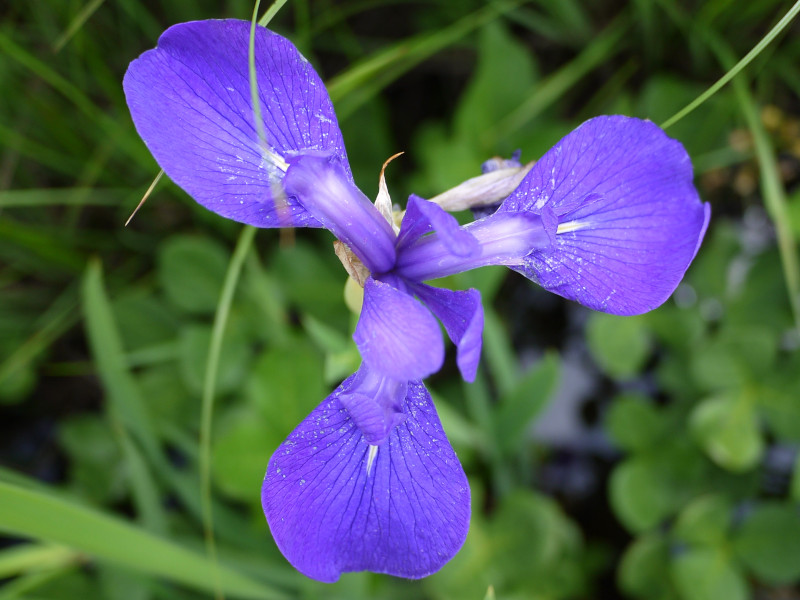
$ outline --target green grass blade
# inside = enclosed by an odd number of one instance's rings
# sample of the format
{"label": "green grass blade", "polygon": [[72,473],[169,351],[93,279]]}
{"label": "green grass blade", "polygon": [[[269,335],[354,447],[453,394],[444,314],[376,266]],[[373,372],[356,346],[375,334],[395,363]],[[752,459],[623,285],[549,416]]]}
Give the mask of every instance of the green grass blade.
{"label": "green grass blade", "polygon": [[[245,226],[241,233],[227,272],[214,320],[206,367],[202,399],[199,462],[204,531],[209,558],[216,566],[216,555],[211,497],[211,454],[210,450],[215,388],[223,339],[234,295],[239,279],[244,261],[250,249],[257,229],[251,226]],[[216,597],[221,597],[218,589]]]}
{"label": "green grass blade", "polygon": [[427,58],[447,47],[482,25],[519,5],[519,2],[496,2],[464,17],[450,26],[435,32],[427,32],[401,42],[373,55],[369,58],[330,80],[327,84],[328,91],[335,104],[338,118],[343,120],[390,83]]}
{"label": "green grass blade", "polygon": [[[265,13],[258,21],[258,24],[263,27],[267,27],[270,22],[287,1],[285,0],[276,0]],[[257,1],[255,11],[257,14],[258,4],[259,4]]]}
{"label": "green grass blade", "polygon": [[756,103],[751,94],[745,81],[740,79],[734,82],[735,92],[753,138],[756,157],[760,170],[760,182],[765,206],[775,228],[785,281],[795,322],[796,327],[800,332],[800,265],[797,245],[791,225],[785,188],[782,183],[780,171],[770,139],[759,114]]}
{"label": "green grass blade", "polygon": [[80,555],[73,550],[60,545],[32,543],[12,546],[0,551],[0,579],[16,576],[26,572],[60,567],[80,562]]}
{"label": "green grass blade", "polygon": [[49,206],[86,206],[90,205],[111,206],[116,206],[128,200],[135,193],[130,190],[118,188],[104,189],[84,187],[83,188],[18,189],[0,191],[0,209],[7,208],[25,208]]}
{"label": "green grass blade", "polygon": [[538,84],[535,93],[525,102],[489,131],[481,132],[482,142],[489,147],[496,145],[496,140],[507,138],[554,103],[563,97],[567,90],[577,83],[596,66],[607,60],[618,51],[622,49],[620,44],[630,25],[630,19],[625,15],[621,15],[613,22],[588,46],[573,60]]}
{"label": "green grass blade", "polygon": [[103,3],[105,0],[91,0],[91,2],[87,3],[71,22],[65,31],[53,44],[53,52],[58,53]]}
{"label": "green grass blade", "polygon": [[128,465],[130,473],[134,499],[143,522],[153,531],[162,532],[166,531],[166,519],[155,484],[136,445],[128,437],[127,430],[131,431],[149,456],[159,456],[160,452],[143,399],[136,383],[128,368],[126,358],[103,282],[102,269],[99,260],[91,260],[84,277],[82,292],[83,310],[90,347],[108,398],[108,411]]}
{"label": "green grass blade", "polygon": [[78,303],[76,286],[70,286],[59,296],[37,321],[35,333],[22,344],[0,364],[0,385],[30,364],[40,355],[57,339],[78,321],[77,307]]}
{"label": "green grass blade", "polygon": [[715,83],[696,99],[662,124],[661,128],[665,129],[676,123],[706,101],[737,75],[771,43],[775,38],[796,16],[800,10],[800,0],[798,0],[784,16],[756,46],[735,65],[730,69]]}
{"label": "green grass blade", "polygon": [[[90,555],[102,561],[108,561],[147,574],[166,578],[200,590],[209,591],[215,589],[212,565],[206,558],[176,544],[97,511],[61,500],[51,496],[0,482],[0,530],[6,534],[57,543]],[[222,589],[232,596],[251,599],[285,598],[281,593],[224,566],[220,566],[218,572]]]}

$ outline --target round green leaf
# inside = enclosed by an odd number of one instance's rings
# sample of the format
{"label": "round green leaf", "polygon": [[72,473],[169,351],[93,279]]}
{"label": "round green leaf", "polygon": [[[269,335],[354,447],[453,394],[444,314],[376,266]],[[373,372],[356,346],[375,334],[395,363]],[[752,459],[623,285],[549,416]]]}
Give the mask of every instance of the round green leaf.
{"label": "round green leaf", "polygon": [[678,516],[673,529],[674,535],[682,541],[691,544],[714,545],[723,543],[726,539],[731,520],[733,507],[729,499],[720,495],[706,495],[696,499],[686,506]]}
{"label": "round green leaf", "polygon": [[770,502],[756,508],[743,524],[734,541],[736,552],[745,564],[757,577],[771,584],[784,584],[793,582],[800,578],[800,513],[794,505]]}
{"label": "round green leaf", "polygon": [[241,410],[224,419],[212,448],[212,465],[215,484],[228,496],[244,501],[251,505],[260,505],[260,489],[270,457],[275,448],[267,432],[272,429],[272,425],[253,410]]}
{"label": "round green leaf", "polygon": [[208,238],[189,236],[176,236],[164,243],[159,252],[158,259],[158,275],[161,285],[170,301],[177,307],[193,314],[210,314],[216,309],[229,260],[229,253],[223,246]]}
{"label": "round green leaf", "polygon": [[710,458],[722,467],[733,472],[747,471],[757,465],[763,453],[764,445],[761,433],[752,403],[744,393],[724,393],[704,401],[696,407],[691,416],[690,426],[696,438],[703,447]]}
{"label": "round green leaf", "polygon": [[728,557],[721,552],[713,549],[702,548],[690,550],[676,558],[673,563],[672,572],[674,581],[680,596],[684,600],[748,600],[749,596],[746,582],[736,566],[729,561]]}
{"label": "round green leaf", "polygon": [[631,451],[641,450],[651,446],[657,442],[664,429],[663,418],[648,397],[638,394],[621,394],[614,399],[606,415],[606,429],[612,439],[620,448]]}
{"label": "round green leaf", "polygon": [[636,539],[626,550],[620,562],[618,573],[618,582],[621,590],[630,595],[647,600],[674,599],[676,595],[669,575],[670,563],[670,549],[666,540],[659,534],[651,534]]}
{"label": "round green leaf", "polygon": [[590,318],[587,329],[588,344],[594,358],[600,367],[610,376],[621,379],[630,378],[637,374],[647,360],[650,350],[650,342],[649,333],[645,325],[645,321],[640,317],[622,317],[600,313],[593,313]]}
{"label": "round green leaf", "polygon": [[[189,325],[180,332],[179,349],[180,372],[188,389],[198,395],[202,393],[206,371],[206,366],[212,333],[212,327],[204,325]],[[250,349],[245,336],[229,329],[224,336],[222,346],[216,383],[216,388],[219,393],[227,393],[237,388],[242,382],[248,369],[250,356]]]}
{"label": "round green leaf", "polygon": [[661,472],[649,457],[637,457],[625,461],[613,471],[610,483],[610,500],[615,513],[628,529],[635,532],[648,530],[662,521],[673,509],[674,497],[668,481],[663,478]]}

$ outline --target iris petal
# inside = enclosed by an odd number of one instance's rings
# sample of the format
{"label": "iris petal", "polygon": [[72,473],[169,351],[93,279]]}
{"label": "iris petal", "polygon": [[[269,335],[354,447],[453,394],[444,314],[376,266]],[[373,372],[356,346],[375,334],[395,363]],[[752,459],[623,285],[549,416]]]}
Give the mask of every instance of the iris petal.
{"label": "iris petal", "polygon": [[564,138],[536,163],[517,190],[506,200],[497,213],[530,213],[543,215],[550,211],[559,219],[555,244],[535,250],[515,269],[551,291],[597,310],[623,315],[643,313],[662,304],[674,291],[694,257],[705,232],[710,214],[708,205],[701,203],[692,182],[692,167],[689,157],[680,143],[670,138],[654,123],[622,116],[596,117],[586,122]]}
{"label": "iris petal", "polygon": [[353,338],[365,363],[381,375],[400,381],[421,379],[440,369],[444,356],[444,346],[438,323],[428,309],[408,293],[382,281],[378,281],[370,277],[366,282],[361,313]]}
{"label": "iris petal", "polygon": [[469,382],[474,381],[481,353],[484,316],[480,293],[477,289],[456,291],[419,284],[414,286],[414,291],[417,295],[441,321],[457,349],[457,364],[464,379]]}
{"label": "iris petal", "polygon": [[447,252],[460,257],[472,256],[480,251],[478,240],[460,226],[456,219],[439,206],[420,197],[412,194],[410,197],[397,240],[398,252],[418,241],[420,237],[430,232],[435,232],[442,243]]}
{"label": "iris petal", "polygon": [[256,27],[255,38],[256,69],[261,109],[268,151],[262,149],[255,125],[248,71],[249,22],[234,20],[208,20],[175,25],[161,35],[157,48],[146,52],[130,64],[123,83],[127,101],[138,132],[166,174],[203,206],[225,217],[260,227],[320,226],[300,204],[282,194],[279,184],[282,172],[269,157],[270,153],[282,157],[307,150],[325,151],[337,157],[351,179],[342,137],[329,96],[317,73],[288,40],[261,27]]}
{"label": "iris petal", "polygon": [[410,382],[403,406],[407,419],[394,428],[385,443],[379,447],[368,472],[370,447],[337,397],[350,386],[352,376],[308,416],[276,451],[269,463],[262,490],[262,505],[277,545],[292,565],[307,576],[326,582],[336,581],[343,572],[366,570],[410,578],[420,578],[438,570],[457,552],[463,543],[469,526],[470,498],[466,476],[442,428],[429,394],[421,382]]}

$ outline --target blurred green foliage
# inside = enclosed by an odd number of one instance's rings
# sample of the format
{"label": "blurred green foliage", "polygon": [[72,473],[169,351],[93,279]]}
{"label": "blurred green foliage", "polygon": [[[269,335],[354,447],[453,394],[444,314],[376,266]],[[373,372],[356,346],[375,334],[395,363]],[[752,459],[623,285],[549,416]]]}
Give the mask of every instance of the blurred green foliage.
{"label": "blurred green foliage", "polygon": [[[533,286],[495,267],[453,277],[442,284],[480,289],[487,309],[483,365],[474,385],[461,382],[452,360],[429,383],[445,428],[469,475],[473,492],[473,519],[465,547],[442,571],[417,583],[364,573],[347,575],[334,585],[318,584],[295,573],[275,548],[261,513],[259,487],[271,451],[359,360],[350,338],[354,321],[343,300],[344,277],[325,231],[259,232],[236,286],[217,367],[210,470],[218,565],[204,555],[198,442],[209,345],[239,226],[201,209],[165,178],[128,228],[121,226],[159,170],[128,118],[120,83],[127,63],[154,44],[161,31],[175,22],[206,18],[249,18],[253,6],[244,0],[181,2],[135,0],[40,3],[9,1],[0,24],[0,411],[0,531],[9,543],[0,548],[0,598],[148,600],[210,597],[217,585],[231,598],[631,598],[654,600],[729,600],[800,595],[800,342],[786,291],[787,258],[780,254],[758,186],[770,177],[785,189],[789,236],[800,234],[800,50],[795,29],[761,54],[744,75],[776,166],[769,173],[742,95],[727,87],[669,130],[692,154],[701,194],[713,204],[714,223],[686,280],[670,302],[648,315],[629,319],[598,314],[535,294]],[[522,149],[524,161],[539,156],[580,121],[596,114],[621,112],[664,122],[727,71],[710,40],[723,40],[736,58],[746,54],[789,7],[776,0],[734,4],[710,0],[451,2],[297,0],[286,4],[271,26],[294,41],[330,83],[357,182],[372,195],[383,160],[400,149],[408,152],[386,171],[395,202],[410,194],[433,195],[477,173],[484,159]],[[594,420],[572,415],[582,434],[559,441],[540,430],[568,393],[576,364],[591,382],[576,400],[597,412]],[[570,456],[597,466],[584,496],[552,482],[572,477]],[[519,305],[541,319],[532,324]]]}

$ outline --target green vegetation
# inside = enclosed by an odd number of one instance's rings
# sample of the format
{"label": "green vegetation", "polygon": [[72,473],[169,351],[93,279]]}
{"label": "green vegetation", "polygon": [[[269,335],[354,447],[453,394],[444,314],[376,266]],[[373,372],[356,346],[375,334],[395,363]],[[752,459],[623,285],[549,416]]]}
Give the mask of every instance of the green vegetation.
{"label": "green vegetation", "polygon": [[[450,351],[445,369],[429,381],[443,424],[470,478],[474,513],[466,546],[439,574],[414,582],[359,572],[328,586],[299,576],[274,546],[260,508],[260,486],[270,453],[359,361],[351,336],[354,320],[343,299],[345,275],[325,231],[256,231],[207,213],[164,176],[128,227],[122,226],[160,170],[133,129],[120,84],[128,62],[152,46],[168,25],[199,18],[251,18],[253,3],[242,0],[181,2],[76,0],[43,3],[8,0],[0,28],[0,464],[0,598],[145,600],[209,598],[424,598],[720,600],[800,595],[800,276],[796,240],[800,230],[800,47],[794,22],[771,40],[764,37],[794,6],[775,0],[730,3],[721,0],[527,1],[292,0],[281,7],[269,25],[294,41],[329,83],[357,183],[374,195],[383,160],[405,150],[386,173],[396,203],[412,192],[429,197],[475,175],[485,159],[522,149],[523,161],[536,158],[581,121],[598,114],[626,113],[664,124],[692,155],[701,196],[712,203],[712,225],[684,284],[662,308],[635,319],[596,314],[553,297],[501,269],[489,268],[453,277],[453,286],[480,288],[487,311],[483,361],[475,384],[462,383]],[[740,74],[684,116],[679,113],[756,48]]]}

